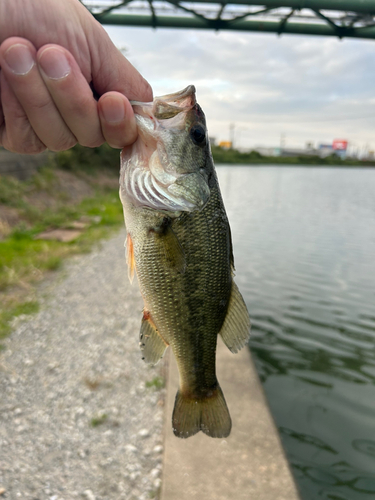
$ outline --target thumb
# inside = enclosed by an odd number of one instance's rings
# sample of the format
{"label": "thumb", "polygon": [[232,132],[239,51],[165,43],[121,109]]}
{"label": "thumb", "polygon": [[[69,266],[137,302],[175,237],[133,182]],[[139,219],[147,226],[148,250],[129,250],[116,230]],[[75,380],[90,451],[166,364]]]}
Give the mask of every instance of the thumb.
{"label": "thumb", "polygon": [[150,102],[153,98],[152,88],[149,84],[134,67],[115,46],[102,26],[98,22],[90,43],[92,81],[93,87],[100,96],[109,91],[116,91],[122,93],[130,100],[138,100],[144,102]]}

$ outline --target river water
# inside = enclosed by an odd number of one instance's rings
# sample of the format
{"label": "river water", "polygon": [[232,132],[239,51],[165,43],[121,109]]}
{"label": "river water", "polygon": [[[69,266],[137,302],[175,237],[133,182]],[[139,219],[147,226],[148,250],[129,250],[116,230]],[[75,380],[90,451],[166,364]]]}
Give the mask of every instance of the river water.
{"label": "river water", "polygon": [[245,298],[253,323],[250,348],[303,500],[373,500],[375,496],[375,169],[348,168],[263,166],[218,166],[217,170],[224,200],[231,224],[236,268],[236,280]]}

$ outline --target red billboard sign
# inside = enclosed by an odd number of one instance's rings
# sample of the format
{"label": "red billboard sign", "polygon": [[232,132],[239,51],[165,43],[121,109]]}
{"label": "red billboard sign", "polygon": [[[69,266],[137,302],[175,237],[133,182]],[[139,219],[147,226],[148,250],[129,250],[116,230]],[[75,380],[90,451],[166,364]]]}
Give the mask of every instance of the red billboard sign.
{"label": "red billboard sign", "polygon": [[346,150],[348,145],[348,141],[347,140],[339,139],[334,139],[333,142],[332,146],[333,150],[347,151]]}

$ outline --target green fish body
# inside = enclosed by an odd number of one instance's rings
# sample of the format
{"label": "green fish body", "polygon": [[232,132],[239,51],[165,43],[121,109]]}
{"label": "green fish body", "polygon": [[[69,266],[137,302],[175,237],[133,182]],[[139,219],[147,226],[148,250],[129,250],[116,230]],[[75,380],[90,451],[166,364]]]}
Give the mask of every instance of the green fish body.
{"label": "green fish body", "polygon": [[[155,99],[153,105],[153,120],[163,124],[162,136],[166,129],[173,138],[158,155],[158,161],[167,173],[165,177],[154,166],[147,170],[157,147],[147,157],[139,146],[136,151],[123,153],[120,194],[123,205],[127,232],[127,257],[130,275],[136,271],[145,307],[141,324],[140,343],[145,362],[156,364],[162,356],[170,344],[176,359],[180,376],[180,386],[176,399],[172,420],[175,436],[186,438],[201,430],[211,437],[227,437],[231,429],[231,420],[223,394],[216,377],[215,364],[217,337],[219,333],[231,351],[236,352],[244,346],[249,336],[250,322],[247,310],[241,295],[233,280],[233,259],[230,229],[220,192],[207,137],[203,112],[195,101],[195,89],[191,86],[179,93]],[[160,189],[148,173],[156,170],[156,178],[162,184]],[[141,131],[139,140],[147,141],[147,134]],[[181,168],[180,156],[187,163]],[[170,180],[174,186],[168,190]],[[169,120],[175,120],[170,128]],[[168,145],[172,145],[172,154]]]}

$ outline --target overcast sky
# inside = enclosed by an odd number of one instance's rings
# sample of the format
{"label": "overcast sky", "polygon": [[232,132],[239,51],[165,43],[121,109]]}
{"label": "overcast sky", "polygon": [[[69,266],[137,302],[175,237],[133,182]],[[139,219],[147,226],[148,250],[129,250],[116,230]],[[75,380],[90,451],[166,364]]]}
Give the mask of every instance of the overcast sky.
{"label": "overcast sky", "polygon": [[229,140],[229,124],[235,123],[235,145],[242,147],[267,146],[279,146],[282,133],[287,147],[299,146],[303,148],[308,141],[316,146],[320,143],[331,143],[334,138],[348,139],[353,147],[375,149],[375,41],[339,39],[328,37],[315,37],[235,32],[222,32],[141,28],[133,28],[104,26],[119,48],[126,48],[126,56],[151,84],[156,96],[180,90],[190,83],[197,87],[197,98],[206,115],[209,134],[219,140]]}

